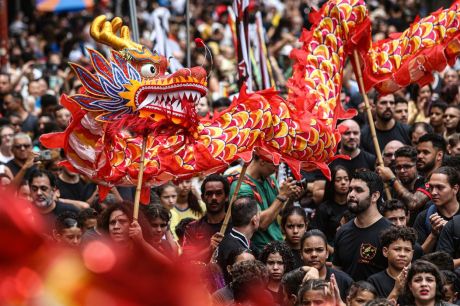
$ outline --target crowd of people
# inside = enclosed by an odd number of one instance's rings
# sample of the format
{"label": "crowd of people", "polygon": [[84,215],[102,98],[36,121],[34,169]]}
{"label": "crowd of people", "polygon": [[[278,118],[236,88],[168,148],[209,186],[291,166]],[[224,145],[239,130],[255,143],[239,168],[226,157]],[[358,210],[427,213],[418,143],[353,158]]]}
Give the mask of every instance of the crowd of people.
{"label": "crowd of people", "polygon": [[[350,63],[345,67],[341,97],[344,108],[357,108],[358,116],[338,123],[344,132],[337,152],[350,158],[334,160],[329,166],[333,177],[329,181],[320,173],[303,173],[304,180],[296,181],[270,161],[254,154],[231,207],[228,202],[234,196],[239,177],[238,170],[169,183],[151,189],[151,204],[142,207],[137,220],[133,219],[134,187],[113,187],[105,199],[100,199],[98,187],[86,178],[61,166],[67,160],[62,152],[41,147],[39,135],[66,129],[71,119],[71,113],[57,102],[61,93],[75,94],[81,85],[67,64],[70,60],[88,68],[89,60],[85,47],[94,48],[107,55],[108,49],[90,39],[88,27],[93,17],[101,13],[112,14],[115,8],[102,0],[90,12],[58,14],[16,11],[9,25],[10,43],[8,64],[0,74],[0,189],[10,188],[45,220],[48,230],[42,234],[60,246],[81,249],[95,240],[109,241],[131,252],[145,252],[152,261],[166,265],[181,262],[205,266],[202,280],[214,305],[445,305],[460,303],[460,276],[456,269],[460,267],[460,77],[460,64],[435,74],[433,83],[422,87],[415,85],[385,96],[369,93],[383,164],[378,164],[362,99]],[[230,96],[237,93],[235,51],[228,22],[227,2],[191,1],[192,37],[201,37],[213,53],[214,65],[210,67],[203,53],[192,48],[192,66],[205,64],[212,73],[209,80],[209,94],[197,104],[197,113],[202,117],[211,118],[230,103]],[[308,11],[321,5],[318,1],[270,1],[252,2],[252,8],[262,12],[269,56],[277,88],[283,91],[292,70],[289,53],[295,47],[302,28],[308,26]],[[405,29],[417,14],[426,15],[433,10],[432,3],[388,0],[368,2],[375,41]],[[169,36],[176,60],[185,64],[186,47],[183,3],[179,1],[138,1],[141,43],[152,49],[153,11],[163,5],[171,12]],[[224,233],[220,233],[227,210],[231,210],[231,219]]]}

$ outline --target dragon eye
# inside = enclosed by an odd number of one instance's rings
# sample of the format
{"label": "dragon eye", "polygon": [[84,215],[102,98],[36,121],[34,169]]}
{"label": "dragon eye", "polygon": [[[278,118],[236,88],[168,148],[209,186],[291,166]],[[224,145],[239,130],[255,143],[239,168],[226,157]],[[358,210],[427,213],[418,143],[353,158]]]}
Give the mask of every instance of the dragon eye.
{"label": "dragon eye", "polygon": [[141,72],[142,76],[147,77],[153,77],[157,74],[156,67],[152,64],[146,64],[141,67]]}

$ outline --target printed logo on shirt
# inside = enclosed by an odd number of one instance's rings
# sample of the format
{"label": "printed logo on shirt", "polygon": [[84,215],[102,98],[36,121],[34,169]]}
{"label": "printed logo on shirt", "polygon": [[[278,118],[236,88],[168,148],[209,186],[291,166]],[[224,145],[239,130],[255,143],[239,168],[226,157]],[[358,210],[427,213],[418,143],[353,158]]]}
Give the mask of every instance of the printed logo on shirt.
{"label": "printed logo on shirt", "polygon": [[360,258],[359,262],[362,263],[368,263],[376,256],[377,252],[377,247],[376,247],[371,244],[367,243],[363,243],[362,245],[361,243],[360,254]]}

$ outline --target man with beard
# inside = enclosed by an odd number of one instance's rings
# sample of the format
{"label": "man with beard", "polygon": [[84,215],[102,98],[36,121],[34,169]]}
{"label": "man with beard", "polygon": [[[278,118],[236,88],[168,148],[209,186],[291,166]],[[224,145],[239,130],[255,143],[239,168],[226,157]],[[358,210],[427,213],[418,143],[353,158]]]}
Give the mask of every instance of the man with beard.
{"label": "man with beard", "polygon": [[405,99],[401,97],[397,97],[395,101],[395,107],[394,118],[398,121],[404,124],[408,124],[408,101]]}
{"label": "man with beard", "polygon": [[[202,199],[206,205],[206,213],[203,217],[188,224],[185,230],[183,246],[183,256],[189,260],[195,260],[204,262],[208,262],[212,254],[219,244],[223,237],[219,231],[222,225],[225,215],[225,210],[228,199],[229,189],[229,185],[227,179],[220,175],[212,174],[205,178],[201,186],[201,194]],[[229,225],[227,229],[232,228]]]}
{"label": "man with beard", "polygon": [[418,171],[426,177],[430,176],[433,171],[441,166],[443,158],[445,154],[447,145],[445,140],[440,136],[436,134],[424,134],[419,140],[417,146],[417,161],[416,166]]}
{"label": "man with beard", "polygon": [[356,121],[350,119],[342,122],[339,126],[345,129],[341,136],[340,148],[338,153],[342,155],[346,155],[350,157],[350,160],[341,159],[337,159],[333,161],[330,165],[330,169],[332,169],[339,165],[347,168],[350,173],[352,173],[357,169],[364,169],[362,168],[373,170],[375,163],[375,156],[359,148],[360,144],[360,138],[361,132],[359,126]]}
{"label": "man with beard", "polygon": [[[393,117],[395,106],[395,99],[393,93],[388,95],[375,98],[376,112],[376,117],[375,126],[377,138],[381,149],[385,147],[387,143],[393,140],[398,140],[407,145],[410,145],[409,130],[408,126],[397,121]],[[366,124],[361,130],[361,147],[365,150],[375,155],[375,149],[371,140],[370,128]]]}
{"label": "man with beard", "polygon": [[[412,224],[419,211],[427,204],[431,197],[431,195],[427,185],[422,183],[422,179],[419,177],[413,186],[415,193],[409,189],[392,173],[390,169],[383,167],[377,167],[377,172],[388,185],[393,188],[398,196],[409,208],[413,217],[409,223]],[[441,166],[446,149],[446,143],[442,136],[435,134],[426,134],[419,138],[417,146],[417,156],[416,169],[419,174],[423,173],[425,178],[429,176],[433,171]],[[407,161],[406,167],[409,165],[409,160],[399,159],[401,168],[406,161]],[[409,176],[406,177],[402,176],[403,180],[409,180]]]}
{"label": "man with beard", "polygon": [[53,174],[47,171],[35,170],[31,174],[28,180],[30,188],[32,200],[32,203],[38,211],[45,219],[47,224],[50,228],[54,225],[56,217],[66,211],[70,211],[78,214],[79,210],[72,205],[62,203],[56,200],[56,194],[57,190],[56,185],[56,180]]}
{"label": "man with beard", "polygon": [[[393,195],[394,197],[399,199],[404,202],[407,207],[413,206],[414,193],[421,192],[418,196],[428,200],[427,194],[425,190],[425,179],[418,174],[416,166],[417,158],[417,152],[415,148],[406,146],[398,149],[395,153],[394,173],[390,168],[386,167],[378,166],[376,171],[385,183],[392,187]],[[413,224],[418,211],[412,211],[410,224]],[[417,191],[420,187],[423,191]]]}
{"label": "man with beard", "polygon": [[420,213],[417,217],[414,224],[414,228],[417,232],[418,236],[418,240],[422,245],[423,250],[425,254],[431,252],[437,243],[438,237],[444,225],[456,215],[460,215],[460,206],[457,198],[457,194],[459,190],[460,178],[455,168],[443,166],[435,170],[430,174],[428,184],[431,192],[433,205],[432,205]]}
{"label": "man with beard", "polygon": [[381,252],[381,243],[379,239],[380,233],[386,229],[391,227],[393,224],[383,217],[378,210],[377,205],[381,197],[383,190],[383,182],[376,173],[368,171],[361,171],[354,174],[350,184],[350,191],[347,198],[347,204],[350,211],[357,216],[341,227],[337,233],[335,239],[335,248],[333,261],[333,265],[342,270],[351,276],[356,281],[365,280],[372,274],[379,272],[385,268],[387,263]]}

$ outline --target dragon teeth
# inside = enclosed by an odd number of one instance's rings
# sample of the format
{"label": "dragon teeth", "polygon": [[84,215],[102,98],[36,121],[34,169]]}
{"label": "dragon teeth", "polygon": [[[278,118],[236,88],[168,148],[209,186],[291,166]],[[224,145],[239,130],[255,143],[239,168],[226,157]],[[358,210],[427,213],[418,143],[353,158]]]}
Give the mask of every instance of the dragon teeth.
{"label": "dragon teeth", "polygon": [[142,109],[146,107],[148,105],[153,101],[154,101],[155,97],[155,94],[151,94],[153,93],[149,94],[141,104],[142,105],[139,105],[138,109]]}
{"label": "dragon teeth", "polygon": [[156,105],[156,107],[169,108],[176,112],[184,112],[181,102],[181,100],[186,100],[197,103],[201,96],[198,91],[192,90],[184,90],[182,91],[176,91],[169,93],[149,93],[143,102],[138,106],[138,110],[148,107],[150,105]]}
{"label": "dragon teeth", "polygon": [[199,97],[199,93],[197,92],[192,92],[194,102],[195,100],[196,102]]}

